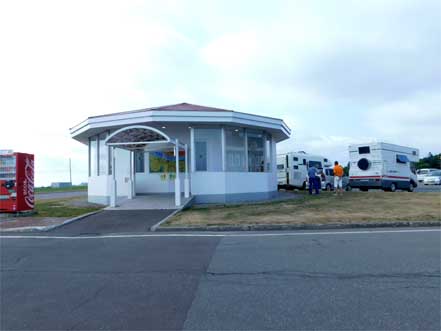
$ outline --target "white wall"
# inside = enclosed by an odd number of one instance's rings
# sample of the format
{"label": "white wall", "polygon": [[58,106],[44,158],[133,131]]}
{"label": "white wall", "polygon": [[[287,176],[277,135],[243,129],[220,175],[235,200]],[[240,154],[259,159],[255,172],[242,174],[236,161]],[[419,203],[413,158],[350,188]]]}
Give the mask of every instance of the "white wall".
{"label": "white wall", "polygon": [[[161,173],[136,173],[135,188],[135,193],[170,193],[174,192],[174,180],[167,179],[165,181],[161,179]],[[181,193],[184,189],[184,174],[181,173],[180,175]]]}

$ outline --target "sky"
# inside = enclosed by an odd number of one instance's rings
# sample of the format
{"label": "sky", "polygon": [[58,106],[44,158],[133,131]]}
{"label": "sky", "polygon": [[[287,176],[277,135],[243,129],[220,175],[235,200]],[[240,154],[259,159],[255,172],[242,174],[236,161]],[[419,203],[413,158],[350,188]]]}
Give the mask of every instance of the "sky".
{"label": "sky", "polygon": [[69,138],[69,128],[94,115],[186,102],[282,118],[292,130],[292,138],[278,145],[278,152],[299,151],[320,154],[343,163],[348,160],[348,144],[375,141],[383,141],[419,148],[421,156],[441,152],[441,10],[440,0],[356,0],[220,1],[111,1],[58,1],[17,1],[0,1],[0,31],[1,36],[0,71],[0,148],[36,154],[36,186],[49,185],[52,181],[69,181],[68,160],[72,160],[72,179],[75,184],[87,181],[87,147]]}

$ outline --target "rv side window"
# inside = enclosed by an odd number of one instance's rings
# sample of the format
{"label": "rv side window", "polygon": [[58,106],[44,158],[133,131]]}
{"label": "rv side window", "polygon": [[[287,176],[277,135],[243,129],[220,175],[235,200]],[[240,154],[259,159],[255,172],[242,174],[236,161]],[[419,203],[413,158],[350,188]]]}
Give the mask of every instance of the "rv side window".
{"label": "rv side window", "polygon": [[327,163],[328,161],[328,159],[326,158],[324,158],[324,162]]}
{"label": "rv side window", "polygon": [[365,147],[360,147],[358,148],[359,152],[359,154],[370,154],[370,147],[368,146],[363,146]]}
{"label": "rv side window", "polygon": [[294,164],[293,169],[298,169],[298,167],[299,166],[295,165]]}
{"label": "rv side window", "polygon": [[396,162],[398,163],[405,164],[410,161],[408,159],[407,156],[403,155],[401,155],[397,154],[396,157]]}
{"label": "rv side window", "polygon": [[303,165],[306,165],[306,159],[303,159]]}
{"label": "rv side window", "polygon": [[284,169],[284,165],[282,164],[278,164],[277,167],[278,170],[283,170]]}
{"label": "rv side window", "polygon": [[298,157],[293,157],[293,161],[298,161]]}

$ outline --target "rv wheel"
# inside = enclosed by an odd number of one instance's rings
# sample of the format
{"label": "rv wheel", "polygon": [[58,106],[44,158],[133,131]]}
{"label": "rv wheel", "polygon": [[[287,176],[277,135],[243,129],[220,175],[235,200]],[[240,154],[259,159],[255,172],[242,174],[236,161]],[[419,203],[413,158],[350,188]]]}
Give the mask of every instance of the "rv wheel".
{"label": "rv wheel", "polygon": [[329,191],[333,190],[332,189],[331,184],[328,183],[326,186],[326,190]]}
{"label": "rv wheel", "polygon": [[307,189],[306,188],[306,181],[304,181],[301,188],[303,190]]}
{"label": "rv wheel", "polygon": [[351,191],[352,189],[352,187],[348,184],[345,189],[347,191]]}
{"label": "rv wheel", "polygon": [[395,192],[396,190],[396,184],[394,183],[393,182],[390,186],[389,190],[392,192]]}
{"label": "rv wheel", "polygon": [[360,190],[364,192],[367,192],[368,190],[369,189],[365,187],[361,187]]}
{"label": "rv wheel", "polygon": [[413,183],[411,182],[409,185],[408,192],[413,192],[415,187]]}

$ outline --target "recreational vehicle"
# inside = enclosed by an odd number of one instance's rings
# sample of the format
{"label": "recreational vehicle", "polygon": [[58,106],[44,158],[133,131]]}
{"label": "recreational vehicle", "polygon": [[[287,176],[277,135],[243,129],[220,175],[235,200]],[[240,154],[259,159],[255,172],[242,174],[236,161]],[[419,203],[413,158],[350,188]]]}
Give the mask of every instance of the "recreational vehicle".
{"label": "recreational vehicle", "polygon": [[305,189],[307,186],[307,172],[309,167],[314,166],[318,169],[322,169],[331,166],[331,164],[328,159],[322,156],[309,154],[302,152],[292,152],[285,154],[281,154],[277,156],[277,168],[278,188],[292,189],[295,188]]}
{"label": "recreational vehicle", "polygon": [[419,153],[418,149],[414,148],[379,142],[363,144],[353,145],[349,146],[350,167],[349,174],[349,184],[351,188],[358,188],[363,191],[367,191],[370,189],[380,189],[393,192],[398,189],[413,191],[417,184],[417,178],[414,163],[419,160]]}

